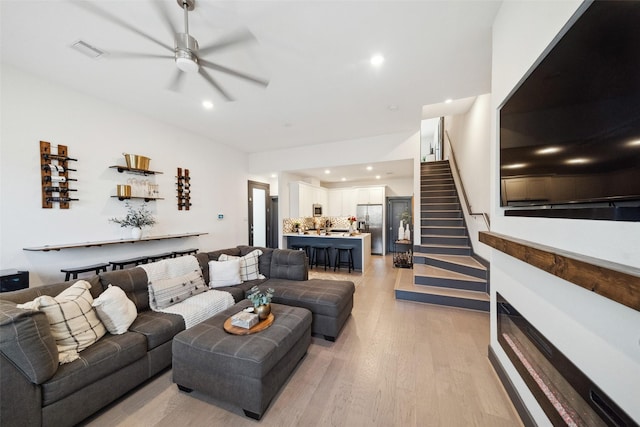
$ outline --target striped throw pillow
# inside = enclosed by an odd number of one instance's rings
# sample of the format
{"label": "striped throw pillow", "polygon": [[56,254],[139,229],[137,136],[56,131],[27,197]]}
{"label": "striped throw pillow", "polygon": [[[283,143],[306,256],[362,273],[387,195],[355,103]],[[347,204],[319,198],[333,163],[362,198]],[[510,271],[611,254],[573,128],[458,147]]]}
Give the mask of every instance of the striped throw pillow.
{"label": "striped throw pillow", "polygon": [[[240,275],[243,282],[248,280],[263,279],[266,277],[259,272],[259,256],[262,255],[262,250],[257,249],[241,257],[240,258]],[[220,261],[224,261],[233,259],[239,257],[223,254],[221,254],[218,259]]]}
{"label": "striped throw pillow", "polygon": [[150,307],[154,310],[160,310],[183,301],[188,298],[208,290],[207,286],[200,271],[194,271],[175,278],[161,279],[149,282],[148,286],[149,292]]}

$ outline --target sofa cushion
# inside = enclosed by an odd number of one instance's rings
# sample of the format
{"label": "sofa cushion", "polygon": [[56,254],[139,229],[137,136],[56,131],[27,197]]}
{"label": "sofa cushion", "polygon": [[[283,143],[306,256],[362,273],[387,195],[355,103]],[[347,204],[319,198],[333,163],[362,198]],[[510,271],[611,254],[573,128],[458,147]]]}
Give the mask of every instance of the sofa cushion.
{"label": "sofa cushion", "polygon": [[37,298],[31,302],[23,303],[24,307],[45,312],[50,325],[50,330],[56,342],[58,350],[60,363],[68,363],[78,358],[78,353],[93,344],[105,334],[106,330],[92,306],[93,299],[89,290],[91,285],[83,280],[79,280],[55,297],[45,295]]}
{"label": "sofa cushion", "polygon": [[96,310],[98,316],[105,326],[109,333],[116,335],[126,332],[128,328],[137,316],[137,311],[134,303],[128,299],[126,295],[122,289],[116,286],[110,285],[99,297],[94,300],[92,305]]}
{"label": "sofa cushion", "polygon": [[244,256],[248,254],[254,250],[259,249],[262,253],[259,258],[259,272],[268,278],[271,276],[271,259],[274,249],[270,248],[250,246],[243,245],[239,245],[238,248],[240,251],[240,256]]}
{"label": "sofa cushion", "polygon": [[135,267],[122,270],[117,270],[101,273],[99,275],[103,290],[107,288],[109,284],[120,287],[125,292],[127,296],[136,306],[137,311],[141,312],[149,309],[148,282],[146,273],[141,267]]}
{"label": "sofa cushion", "polygon": [[204,282],[201,272],[199,271],[193,271],[181,276],[173,278],[159,279],[153,281],[149,281],[149,293],[150,307],[154,310],[160,310],[183,301],[190,297],[206,291],[208,288]]}
{"label": "sofa cushion", "polygon": [[205,283],[210,283],[208,264],[209,261],[213,260],[217,261],[220,254],[224,253],[236,256],[240,256],[240,250],[237,248],[229,248],[225,249],[209,252],[201,252],[195,255],[198,262],[203,273]]}
{"label": "sofa cushion", "polygon": [[306,308],[310,310],[315,314],[320,314],[333,317],[337,317],[345,306],[352,300],[352,296],[355,291],[355,287],[352,281],[346,281],[313,279],[305,281],[296,281],[276,279],[270,279],[266,284],[275,290],[272,301],[276,303],[289,305]]}
{"label": "sofa cushion", "polygon": [[242,283],[240,268],[241,261],[239,258],[236,258],[225,261],[216,261],[212,260],[208,262],[209,278],[209,287],[212,288],[219,288],[217,287],[236,285]]}
{"label": "sofa cushion", "polygon": [[308,263],[305,251],[285,250],[278,249],[273,251],[270,270],[270,278],[283,279],[302,281],[308,279]]}
{"label": "sofa cushion", "polygon": [[129,332],[121,335],[107,335],[80,354],[80,359],[68,364],[61,365],[54,376],[42,385],[43,406],[51,404],[120,369],[129,365],[136,360],[146,356],[147,348],[145,337],[140,334]]}
{"label": "sofa cushion", "polygon": [[176,334],[185,329],[185,323],[183,318],[179,315],[159,312],[155,312],[147,310],[138,314],[136,319],[129,328],[129,331],[139,333],[146,337],[146,346],[149,351],[167,342],[171,341]]}
{"label": "sofa cushion", "polygon": [[50,332],[49,323],[45,314],[38,311],[20,309],[12,302],[0,300],[0,352],[6,357],[34,384],[40,384],[52,377],[58,368],[58,353],[55,341]]}
{"label": "sofa cushion", "polygon": [[[259,258],[262,254],[262,250],[257,249],[245,255],[240,257],[240,277],[243,282],[248,280],[261,279],[265,279],[265,276],[259,272]],[[219,258],[220,261],[226,261],[237,258],[230,255],[225,254],[221,254]]]}

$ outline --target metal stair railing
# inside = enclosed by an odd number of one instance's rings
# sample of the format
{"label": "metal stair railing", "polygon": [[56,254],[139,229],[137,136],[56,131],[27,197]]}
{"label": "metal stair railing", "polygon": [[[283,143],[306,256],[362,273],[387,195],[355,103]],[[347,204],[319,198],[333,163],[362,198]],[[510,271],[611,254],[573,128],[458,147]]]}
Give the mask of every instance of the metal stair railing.
{"label": "metal stair railing", "polygon": [[461,191],[465,204],[467,210],[467,214],[471,216],[482,216],[486,225],[488,230],[490,230],[490,220],[489,215],[485,212],[473,212],[472,207],[469,201],[464,185],[462,177],[460,173],[456,159],[455,154],[451,140],[448,131],[445,130],[445,134],[448,141],[449,148],[451,153],[451,159],[453,163],[460,186]]}

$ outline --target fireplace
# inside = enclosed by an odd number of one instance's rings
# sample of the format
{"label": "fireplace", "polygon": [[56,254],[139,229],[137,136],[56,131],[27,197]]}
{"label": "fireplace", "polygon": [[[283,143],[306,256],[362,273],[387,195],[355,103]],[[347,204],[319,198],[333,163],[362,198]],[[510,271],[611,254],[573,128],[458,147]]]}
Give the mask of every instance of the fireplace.
{"label": "fireplace", "polygon": [[497,330],[499,343],[538,402],[554,426],[637,426],[637,424],[582,372],[521,315],[512,305],[498,293],[497,298]]}

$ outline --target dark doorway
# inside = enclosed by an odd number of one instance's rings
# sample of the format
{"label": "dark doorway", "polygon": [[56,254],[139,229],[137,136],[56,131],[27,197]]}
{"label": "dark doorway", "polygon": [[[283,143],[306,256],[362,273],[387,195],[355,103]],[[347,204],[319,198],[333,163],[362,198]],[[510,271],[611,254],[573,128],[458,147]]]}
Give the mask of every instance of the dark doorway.
{"label": "dark doorway", "polygon": [[278,196],[271,196],[269,228],[270,228],[270,237],[268,240],[268,248],[278,248],[279,246],[278,238],[279,226],[278,211],[279,213]]}
{"label": "dark doorway", "polygon": [[413,234],[414,231],[412,217],[413,212],[412,197],[389,197],[387,200],[387,225],[386,252],[388,253],[392,251],[394,247],[394,243],[398,238],[398,229],[400,224],[400,220],[404,219],[405,225],[409,217],[409,227],[411,231],[411,241],[414,241]]}
{"label": "dark doorway", "polygon": [[270,233],[270,198],[269,194],[270,190],[269,184],[252,181],[248,181],[248,225],[249,245],[254,246],[269,247],[271,238]]}

